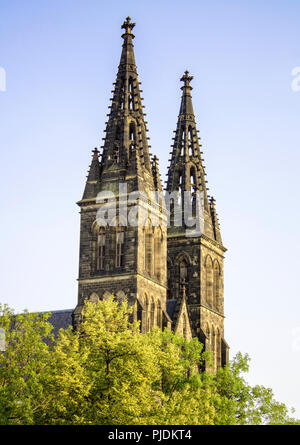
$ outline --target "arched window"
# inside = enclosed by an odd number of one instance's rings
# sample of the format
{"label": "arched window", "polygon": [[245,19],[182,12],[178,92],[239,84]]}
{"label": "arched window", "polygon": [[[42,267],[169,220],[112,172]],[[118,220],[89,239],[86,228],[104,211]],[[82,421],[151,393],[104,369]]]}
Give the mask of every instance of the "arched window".
{"label": "arched window", "polygon": [[191,126],[189,126],[188,129],[188,138],[189,152],[189,156],[193,156],[194,154],[194,146],[193,135],[193,131]]}
{"label": "arched window", "polygon": [[145,331],[148,332],[149,332],[150,328],[150,305],[149,300],[147,294],[145,294]]}
{"label": "arched window", "polygon": [[188,270],[187,261],[184,259],[182,259],[179,264],[179,276],[180,282],[185,281],[187,280],[187,276]]}
{"label": "arched window", "polygon": [[144,254],[145,262],[145,268],[146,272],[152,275],[153,273],[153,232],[150,220],[148,220],[147,224],[144,231],[144,242],[145,256]]}
{"label": "arched window", "polygon": [[157,306],[157,326],[160,328],[162,328],[162,317],[161,304],[159,300],[158,299]]}
{"label": "arched window", "polygon": [[116,267],[120,267],[124,266],[124,243],[125,239],[124,232],[124,227],[120,226],[116,226],[116,232],[115,251],[115,265]]}
{"label": "arched window", "polygon": [[216,336],[214,327],[212,326],[211,344],[212,355],[212,359],[213,367],[215,370],[216,362]]}
{"label": "arched window", "polygon": [[105,261],[105,257],[106,237],[106,230],[104,227],[100,227],[98,232],[97,241],[97,270],[102,270],[104,269]]}
{"label": "arched window", "polygon": [[217,261],[214,262],[213,273],[213,304],[216,309],[219,309],[219,292],[220,282],[219,284],[220,278],[220,270],[219,265]]}
{"label": "arched window", "polygon": [[210,257],[211,256],[207,256],[206,261],[206,266],[205,264],[206,270],[206,303],[211,306],[212,304],[213,286],[212,267],[212,261]]}
{"label": "arched window", "polygon": [[96,293],[92,293],[89,298],[89,301],[95,303],[97,303],[99,300],[99,298],[97,294]]}
{"label": "arched window", "polygon": [[119,161],[119,156],[120,140],[121,136],[120,127],[119,125],[116,126],[115,135],[115,140],[113,154],[113,161],[116,163],[120,162]]}
{"label": "arched window", "polygon": [[161,227],[157,227],[155,231],[154,246],[154,273],[157,278],[160,279],[161,273],[160,268],[161,270],[161,250],[163,238],[162,233]]}
{"label": "arched window", "polygon": [[129,110],[133,110],[135,109],[134,102],[134,93],[133,78],[131,77],[129,77],[129,87],[128,104],[128,108]]}
{"label": "arched window", "polygon": [[216,342],[217,342],[216,349],[216,354],[217,358],[216,362],[217,368],[218,370],[221,366],[221,337],[219,329],[217,329]]}
{"label": "arched window", "polygon": [[153,297],[151,297],[151,305],[150,322],[150,328],[151,330],[154,326],[155,320],[155,305]]}
{"label": "arched window", "polygon": [[205,333],[206,337],[206,341],[205,350],[207,351],[211,349],[211,345],[210,330],[208,323],[206,325]]}
{"label": "arched window", "polygon": [[121,303],[125,300],[126,296],[124,292],[125,291],[119,290],[116,295],[116,300],[120,303]]}
{"label": "arched window", "polygon": [[123,111],[125,104],[125,80],[123,77],[120,79],[119,100],[120,107]]}
{"label": "arched window", "polygon": [[130,160],[133,151],[136,145],[136,128],[134,123],[132,121],[129,126],[129,158]]}

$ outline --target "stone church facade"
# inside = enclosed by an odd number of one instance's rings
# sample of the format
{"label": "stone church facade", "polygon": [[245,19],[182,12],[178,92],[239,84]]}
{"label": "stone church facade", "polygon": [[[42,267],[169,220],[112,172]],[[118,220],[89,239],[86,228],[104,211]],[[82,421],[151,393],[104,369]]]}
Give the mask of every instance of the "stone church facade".
{"label": "stone church facade", "polygon": [[[120,62],[112,94],[110,110],[106,124],[104,143],[100,151],[94,148],[82,199],[78,202],[81,217],[78,289],[78,303],[72,314],[72,322],[75,330],[80,323],[82,310],[86,298],[92,301],[106,298],[112,294],[119,300],[126,299],[133,308],[133,318],[140,321],[141,331],[145,333],[155,327],[171,329],[189,338],[196,336],[203,343],[205,350],[213,351],[213,362],[215,369],[227,363],[229,349],[224,338],[224,254],[226,250],[223,245],[213,197],[208,196],[202,155],[191,97],[191,75],[186,71],[182,77],[182,98],[172,148],[165,194],[190,192],[192,213],[195,218],[196,193],[201,193],[202,231],[187,237],[187,226],[185,222],[178,227],[173,224],[176,217],[174,203],[167,209],[161,197],[163,192],[157,157],[150,154],[142,94],[135,61],[132,31],[135,25],[128,16],[123,25],[123,42]],[[137,224],[129,224],[128,217],[133,210],[138,202]],[[98,216],[104,212],[116,211],[105,222]],[[184,197],[179,202],[179,210],[183,213]],[[132,200],[132,191],[138,195],[137,200]]]}

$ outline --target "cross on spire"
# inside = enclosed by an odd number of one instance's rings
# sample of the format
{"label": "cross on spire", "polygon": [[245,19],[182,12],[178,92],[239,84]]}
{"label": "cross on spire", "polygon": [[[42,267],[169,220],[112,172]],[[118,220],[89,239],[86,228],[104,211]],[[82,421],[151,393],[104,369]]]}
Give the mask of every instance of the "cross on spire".
{"label": "cross on spire", "polygon": [[131,18],[128,16],[122,25],[121,28],[125,30],[125,33],[122,35],[123,39],[126,35],[130,34],[134,39],[134,35],[131,32],[133,28],[134,28],[136,24],[132,22],[131,23]]}
{"label": "cross on spire", "polygon": [[182,77],[181,77],[180,81],[183,81],[184,83],[184,84],[181,88],[181,89],[188,88],[192,89],[191,85],[190,87],[190,82],[191,82],[193,78],[194,77],[189,75],[189,71],[187,69]]}

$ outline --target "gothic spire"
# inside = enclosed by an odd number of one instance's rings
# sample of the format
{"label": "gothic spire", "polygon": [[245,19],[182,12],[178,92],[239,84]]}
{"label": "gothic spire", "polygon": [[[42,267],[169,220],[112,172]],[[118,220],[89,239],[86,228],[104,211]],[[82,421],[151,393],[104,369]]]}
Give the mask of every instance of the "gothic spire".
{"label": "gothic spire", "polygon": [[132,31],[135,25],[128,16],[121,27],[125,31],[122,35],[123,41],[121,56],[116,79],[112,93],[110,111],[106,128],[106,136],[104,139],[103,152],[101,166],[101,182],[111,176],[111,171],[114,170],[120,179],[126,179],[126,175],[135,176],[135,189],[139,189],[146,176],[149,188],[154,188],[154,183],[152,173],[148,142],[146,122],[144,116],[141,93],[135,61],[133,41],[134,37]]}
{"label": "gothic spire", "polygon": [[94,148],[93,152],[92,161],[90,165],[86,183],[84,193],[82,199],[92,199],[96,197],[100,189],[100,169],[99,156],[99,152],[97,148]]}
{"label": "gothic spire", "polygon": [[155,190],[160,191],[162,191],[161,176],[160,178],[159,168],[158,159],[156,155],[155,154],[152,158],[152,164],[151,162],[152,168],[152,173],[154,182]]}
{"label": "gothic spire", "polygon": [[203,160],[201,156],[201,145],[199,141],[198,132],[196,126],[191,93],[192,88],[190,83],[193,78],[186,69],[180,80],[185,84],[181,87],[182,95],[180,108],[174,140],[172,148],[167,184],[167,191],[171,192],[175,190],[188,191],[199,191],[203,192],[205,210],[209,211],[209,207],[205,177],[205,169],[203,164]]}
{"label": "gothic spire", "polygon": [[[191,202],[196,203],[195,192],[200,192],[200,199],[203,204],[204,210],[204,215],[200,215],[204,218],[204,234],[217,241],[221,244],[222,243],[216,215],[214,205],[209,202],[207,190],[208,191],[205,178],[206,174],[202,156],[200,140],[196,124],[191,95],[192,86],[190,84],[193,78],[186,69],[180,80],[183,81],[181,102],[172,150],[166,188],[168,192],[178,191],[182,192],[191,192],[193,197]],[[182,204],[185,199],[183,195]],[[193,215],[195,215],[194,211],[193,207]]]}

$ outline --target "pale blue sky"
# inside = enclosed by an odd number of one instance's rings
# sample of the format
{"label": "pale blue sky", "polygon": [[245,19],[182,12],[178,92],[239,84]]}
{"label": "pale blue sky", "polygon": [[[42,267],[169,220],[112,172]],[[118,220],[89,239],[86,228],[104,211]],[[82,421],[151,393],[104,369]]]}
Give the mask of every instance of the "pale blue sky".
{"label": "pale blue sky", "polygon": [[225,245],[228,249],[225,266],[225,285],[226,337],[233,356],[237,351],[248,352],[252,359],[249,381],[272,387],[278,399],[296,408],[300,417],[299,371],[300,365],[300,340],[292,333],[300,330],[299,274],[299,202],[300,94],[291,90],[291,70],[300,64],[300,1],[202,1],[198,0],[122,1],[65,0],[23,1],[10,0],[0,4],[0,66],[7,71],[7,92],[0,92],[0,180],[1,216],[0,299],[16,309],[43,310],[70,308],[76,305],[79,231],[79,209],[75,203],[81,198],[92,148],[100,145],[121,49],[121,23],[128,14],[136,23],[135,53],[146,109],[152,152],[159,156],[162,176],[165,180],[169,148],[178,113],[180,98],[180,77],[186,68],[193,74],[193,102],[202,142],[210,192],[215,196]]}

